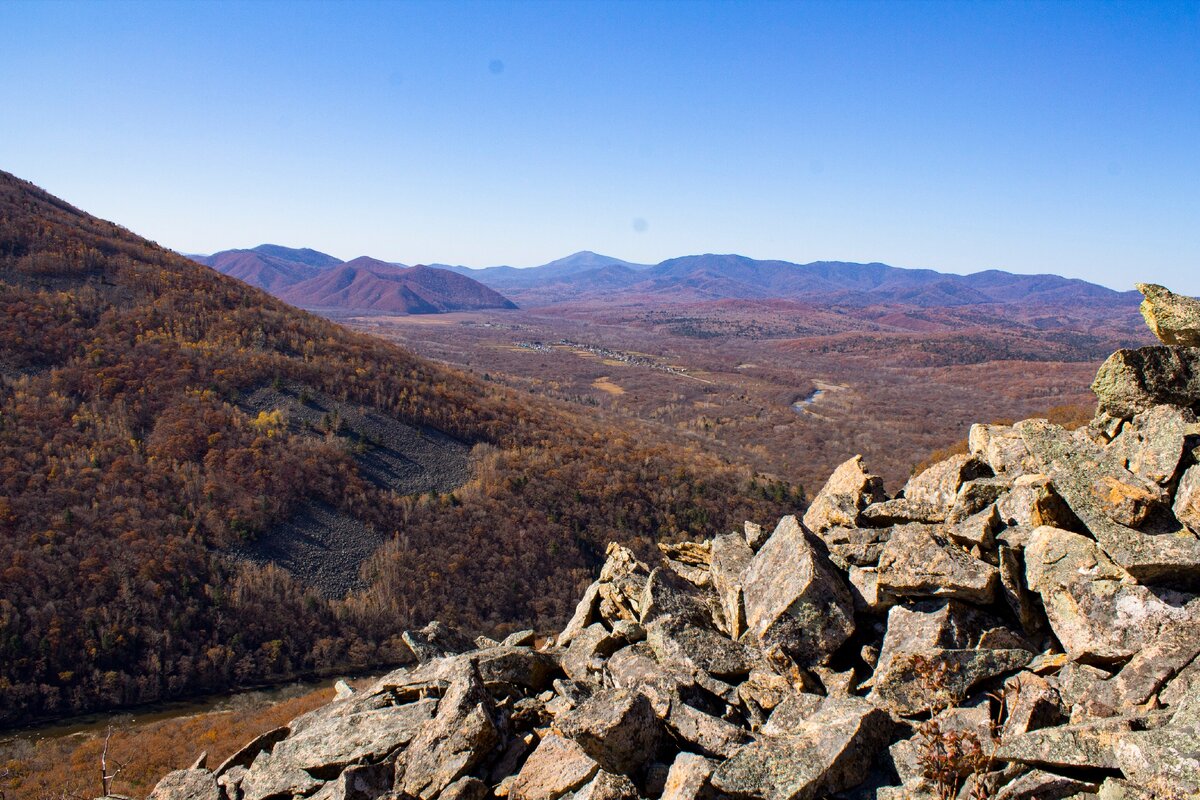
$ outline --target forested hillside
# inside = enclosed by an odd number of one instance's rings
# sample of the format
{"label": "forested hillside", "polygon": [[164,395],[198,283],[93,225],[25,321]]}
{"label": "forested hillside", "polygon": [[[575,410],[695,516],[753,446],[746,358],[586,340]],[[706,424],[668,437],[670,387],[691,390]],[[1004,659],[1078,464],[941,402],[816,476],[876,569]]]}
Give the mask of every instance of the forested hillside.
{"label": "forested hillside", "polygon": [[[480,631],[530,624],[547,629],[562,621],[603,557],[603,543],[616,538],[644,552],[655,539],[694,535],[792,511],[801,501],[799,490],[661,439],[633,424],[619,431],[569,413],[561,407],[433,364],[379,340],[353,334],[86,214],[6,173],[0,173],[0,724],[271,680],[303,672],[394,662],[404,656],[399,633],[435,617]],[[323,429],[299,431],[280,414],[250,412],[242,400],[265,387],[287,387],[359,406],[472,446],[470,478],[455,491],[406,496],[363,477],[355,459],[375,445],[338,436],[336,420]],[[363,566],[364,589],[342,598],[326,598],[274,565],[250,563],[230,555],[316,502],[375,532],[387,543]]]}

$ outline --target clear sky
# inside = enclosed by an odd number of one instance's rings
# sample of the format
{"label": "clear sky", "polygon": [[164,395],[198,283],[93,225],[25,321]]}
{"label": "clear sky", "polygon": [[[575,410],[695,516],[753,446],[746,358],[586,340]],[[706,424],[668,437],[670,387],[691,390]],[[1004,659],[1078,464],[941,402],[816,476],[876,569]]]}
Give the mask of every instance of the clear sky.
{"label": "clear sky", "polygon": [[822,2],[228,3],[41,3],[0,1],[0,167],[176,250],[199,253],[266,242],[313,247],[344,258],[365,254],[405,263],[538,264],[584,248],[647,264],[691,253],[735,252],[759,258],[872,261],[964,273],[989,268],[1066,274],[1122,288],[1147,279],[1200,295],[1200,1],[1111,3]]}

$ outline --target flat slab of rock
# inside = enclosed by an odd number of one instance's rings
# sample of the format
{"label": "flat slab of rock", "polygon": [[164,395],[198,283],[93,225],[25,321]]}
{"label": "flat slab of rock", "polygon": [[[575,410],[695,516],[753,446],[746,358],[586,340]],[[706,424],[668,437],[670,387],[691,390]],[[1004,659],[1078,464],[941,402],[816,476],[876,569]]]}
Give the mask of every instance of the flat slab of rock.
{"label": "flat slab of rock", "polygon": [[823,553],[819,542],[802,529],[794,515],[781,519],[772,535],[753,557],[745,573],[743,591],[748,629],[763,645],[780,647],[803,666],[818,663],[838,648],[854,631],[853,598],[841,575]]}
{"label": "flat slab of rock", "polygon": [[1120,768],[1115,749],[1118,742],[1134,728],[1130,718],[1113,718],[1084,723],[1040,729],[1004,740],[995,755],[1002,760],[1049,768],[1078,767],[1115,770]]}
{"label": "flat slab of rock", "polygon": [[742,748],[719,766],[712,779],[714,787],[723,794],[737,798],[755,798],[759,800],[811,800],[858,785],[865,779],[872,762],[887,743],[892,723],[885,712],[858,698],[831,699],[827,700],[809,722],[807,727],[790,736],[764,737]]}
{"label": "flat slab of rock", "polygon": [[1156,784],[1161,789],[1174,791],[1178,797],[1195,797],[1200,791],[1200,725],[1179,728],[1171,727],[1132,732],[1122,737],[1115,747],[1116,762],[1126,778],[1138,785],[1150,786]]}
{"label": "flat slab of rock", "polygon": [[925,597],[961,599],[985,605],[994,598],[999,581],[998,569],[972,556],[957,546],[945,543],[936,538],[936,529],[927,525],[911,524],[895,527],[881,553],[878,566],[879,588],[899,597]]}
{"label": "flat slab of rock", "polygon": [[669,770],[661,800],[699,800],[709,788],[709,781],[717,765],[715,762],[705,757],[682,751],[672,763]]}
{"label": "flat slab of rock", "polygon": [[1041,595],[1051,627],[1066,650],[1074,658],[1113,660],[1128,659],[1174,629],[1196,625],[1197,613],[1186,605],[1190,597],[1170,592],[1156,591],[1132,582],[1127,573],[1112,562],[1094,541],[1075,533],[1043,526],[1035,531],[1025,553],[1028,589]]}
{"label": "flat slab of rock", "polygon": [[585,785],[596,775],[601,767],[576,742],[551,733],[541,741],[522,767],[509,789],[509,797],[513,800],[554,800]]}
{"label": "flat slab of rock", "polygon": [[1055,488],[1113,561],[1139,581],[1200,576],[1200,539],[1188,531],[1155,533],[1143,532],[1114,521],[1110,515],[1112,508],[1095,490],[1096,478],[1103,456],[1087,451],[1082,441],[1060,427],[1041,420],[1027,420],[1017,425],[1030,450],[1038,460],[1042,470],[1052,478]]}
{"label": "flat slab of rock", "polygon": [[311,726],[277,744],[272,752],[273,759],[286,761],[299,768],[309,770],[339,769],[359,760],[376,760],[409,743],[424,724],[434,716],[439,701],[433,698],[406,705],[363,712],[342,717],[333,717]]}
{"label": "flat slab of rock", "polygon": [[[888,662],[887,670],[881,673],[877,670],[869,699],[899,715],[906,716],[921,714],[947,704],[957,704],[966,698],[974,687],[985,681],[1020,669],[1028,664],[1034,654],[1024,649],[933,649],[922,653],[910,652],[900,653]],[[940,685],[932,686],[921,677],[932,672],[941,673]]]}

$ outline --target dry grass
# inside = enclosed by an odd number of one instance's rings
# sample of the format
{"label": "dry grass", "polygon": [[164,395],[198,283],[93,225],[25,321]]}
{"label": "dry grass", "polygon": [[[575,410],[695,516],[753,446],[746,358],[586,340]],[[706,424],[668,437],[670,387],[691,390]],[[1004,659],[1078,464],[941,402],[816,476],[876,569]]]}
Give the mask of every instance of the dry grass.
{"label": "dry grass", "polygon": [[[125,767],[112,783],[113,793],[143,798],[168,771],[188,767],[202,751],[207,751],[209,766],[214,766],[252,738],[332,700],[333,689],[324,688],[278,702],[265,702],[241,708],[142,723],[113,724],[109,757]],[[92,732],[37,740],[22,739],[0,745],[0,775],[9,774],[0,781],[0,796],[9,800],[44,800],[75,797],[88,798],[100,795],[100,755],[104,745],[105,730],[99,729]]]}

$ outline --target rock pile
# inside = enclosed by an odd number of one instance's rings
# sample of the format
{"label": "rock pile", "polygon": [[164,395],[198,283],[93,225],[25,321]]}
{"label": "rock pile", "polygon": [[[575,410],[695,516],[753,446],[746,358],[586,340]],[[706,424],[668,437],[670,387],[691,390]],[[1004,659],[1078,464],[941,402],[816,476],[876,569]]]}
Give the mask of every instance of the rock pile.
{"label": "rock pile", "polygon": [[[165,777],[151,800],[378,800],[383,797],[428,800],[696,800],[722,797],[789,800],[841,797],[1149,800],[1200,796],[1200,423],[1200,348],[1169,345],[1116,352],[1101,368],[1095,386],[1101,408],[1091,426],[1072,432],[1042,420],[970,429],[970,451],[918,473],[892,498],[857,457],[839,466],[801,519],[785,516],[771,531],[754,524],[701,543],[663,544],[660,564],[647,564],[616,543],[564,631],[541,643],[529,632],[471,642],[442,624],[405,635],[419,664],[390,674],[358,693],[343,687],[335,701],[255,740],[213,770],[201,764]],[[1157,316],[1159,336],[1169,342],[1182,299],[1172,296],[1173,312]]]}

